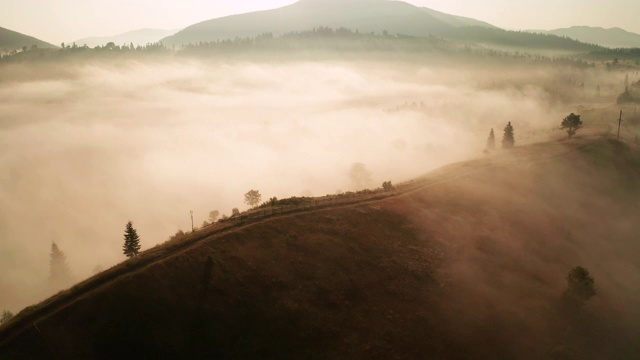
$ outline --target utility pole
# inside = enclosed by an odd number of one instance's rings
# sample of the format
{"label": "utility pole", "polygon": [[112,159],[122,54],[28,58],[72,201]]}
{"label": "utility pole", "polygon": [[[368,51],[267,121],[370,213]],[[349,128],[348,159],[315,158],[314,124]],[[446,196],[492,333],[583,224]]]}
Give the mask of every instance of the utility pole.
{"label": "utility pole", "polygon": [[620,116],[618,121],[619,123],[617,138],[617,140],[619,143],[620,131],[622,119],[622,109],[620,112]]}
{"label": "utility pole", "polygon": [[190,210],[190,215],[192,228],[192,232],[194,232],[193,214],[193,212],[194,211]]}

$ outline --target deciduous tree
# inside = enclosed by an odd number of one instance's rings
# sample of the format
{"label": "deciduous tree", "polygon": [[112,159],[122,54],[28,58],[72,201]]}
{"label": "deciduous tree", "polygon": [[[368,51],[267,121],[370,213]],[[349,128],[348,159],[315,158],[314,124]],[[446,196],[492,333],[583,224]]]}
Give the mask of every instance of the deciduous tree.
{"label": "deciduous tree", "polygon": [[576,131],[582,127],[583,123],[581,119],[580,120],[580,115],[577,115],[573,113],[571,113],[571,114],[564,118],[561,124],[560,130],[566,130],[569,137],[570,139],[574,134],[575,136]]}
{"label": "deciduous tree", "polygon": [[348,175],[352,182],[355,189],[358,190],[366,188],[370,186],[372,181],[371,176],[371,172],[367,168],[365,164],[361,163],[353,163],[349,171]]}
{"label": "deciduous tree", "polygon": [[244,197],[245,198],[244,202],[248,205],[252,207],[254,207],[260,203],[261,199],[261,195],[259,191],[257,190],[251,190],[245,194]]}
{"label": "deciduous tree", "polygon": [[215,223],[219,216],[219,211],[215,210],[214,210],[209,213],[209,222],[211,223]]}

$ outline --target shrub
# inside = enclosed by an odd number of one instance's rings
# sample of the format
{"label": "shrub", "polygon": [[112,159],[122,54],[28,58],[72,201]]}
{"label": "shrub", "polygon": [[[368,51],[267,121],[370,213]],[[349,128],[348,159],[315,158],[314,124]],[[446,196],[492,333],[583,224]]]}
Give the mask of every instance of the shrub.
{"label": "shrub", "polygon": [[596,295],[594,280],[590,275],[587,269],[580,266],[577,266],[568,273],[567,278],[567,288],[564,293],[565,302],[566,301],[573,305],[581,306],[592,297]]}
{"label": "shrub", "polygon": [[394,189],[394,188],[391,181],[385,181],[384,183],[383,181],[382,188],[386,191],[390,191]]}
{"label": "shrub", "polygon": [[172,240],[178,238],[183,237],[185,234],[183,230],[179,229],[174,235],[170,236],[170,240]]}

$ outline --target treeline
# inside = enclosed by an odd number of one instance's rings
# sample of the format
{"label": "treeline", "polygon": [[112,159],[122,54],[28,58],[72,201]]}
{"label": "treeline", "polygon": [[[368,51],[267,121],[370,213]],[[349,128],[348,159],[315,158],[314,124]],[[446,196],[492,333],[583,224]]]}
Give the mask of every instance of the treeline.
{"label": "treeline", "polygon": [[599,60],[604,61],[613,60],[609,65],[620,65],[620,60],[632,61],[636,65],[640,65],[640,48],[617,48],[613,49],[605,48],[601,50],[589,52],[585,57],[592,60]]}
{"label": "treeline", "polygon": [[[315,58],[326,56],[351,56],[360,57],[364,53],[368,59],[387,56],[396,59],[400,57],[421,59],[427,56],[434,58],[483,59],[490,61],[538,63],[579,67],[586,67],[594,65],[578,56],[548,56],[516,50],[499,50],[488,47],[480,41],[483,37],[479,37],[477,42],[454,40],[436,36],[418,37],[389,33],[385,30],[380,34],[359,32],[344,28],[317,27],[307,31],[292,32],[276,36],[271,33],[262,34],[254,37],[240,38],[203,42],[167,47],[160,42],[143,46],[128,44],[119,45],[111,43],[93,48],[83,45],[61,43],[61,49],[26,49],[17,53],[4,55],[0,61],[4,62],[25,61],[37,59],[79,58],[86,57],[113,57],[146,54],[173,56],[257,56],[274,57],[296,54],[309,55]],[[507,32],[492,32],[513,39],[513,44],[517,44],[516,38],[528,38],[534,34]],[[551,42],[571,40],[548,36],[550,43],[543,42],[538,45],[553,47]],[[532,39],[547,38],[547,36],[535,35]],[[531,43],[524,42],[525,47]]]}
{"label": "treeline", "polygon": [[62,43],[60,48],[56,49],[43,49],[33,46],[30,48],[24,47],[19,51],[13,51],[0,56],[0,63],[5,62],[19,62],[45,60],[54,60],[67,58],[100,57],[119,56],[127,54],[140,54],[144,53],[149,54],[169,53],[170,49],[167,48],[160,43],[152,43],[142,46],[134,46],[132,43],[128,45],[127,44],[117,45],[112,42],[92,48],[86,45],[68,44]]}
{"label": "treeline", "polygon": [[553,35],[522,31],[512,31],[500,29],[481,27],[460,27],[452,30],[445,35],[448,39],[478,43],[491,44],[518,48],[556,50],[579,52],[599,51],[606,48],[598,45],[584,43],[570,38]]}

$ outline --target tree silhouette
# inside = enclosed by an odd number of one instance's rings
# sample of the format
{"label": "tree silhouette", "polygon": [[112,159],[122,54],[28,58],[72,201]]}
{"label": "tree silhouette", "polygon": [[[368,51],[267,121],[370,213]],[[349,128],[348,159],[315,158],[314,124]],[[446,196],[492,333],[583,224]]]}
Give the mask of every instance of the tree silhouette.
{"label": "tree silhouette", "polygon": [[572,305],[581,306],[592,297],[596,295],[594,284],[594,280],[590,275],[587,269],[580,266],[577,266],[568,273],[567,278],[567,288],[564,293],[564,299]]}
{"label": "tree silhouette", "polygon": [[360,190],[361,189],[366,188],[370,185],[372,181],[371,176],[371,172],[367,168],[365,164],[361,163],[353,163],[349,171],[348,175],[352,182],[356,190]]}
{"label": "tree silhouette", "polygon": [[124,237],[123,253],[130,258],[139,254],[139,251],[141,247],[139,241],[140,239],[136,231],[133,227],[131,221],[127,221]]}
{"label": "tree silhouette", "polygon": [[215,210],[214,210],[209,213],[209,222],[211,223],[215,223],[219,216],[219,211]]}
{"label": "tree silhouette", "polygon": [[515,144],[514,134],[514,130],[511,124],[511,122],[510,121],[504,129],[504,133],[502,141],[502,147],[506,149],[511,148],[513,148]]}
{"label": "tree silhouette", "polygon": [[67,285],[70,281],[70,270],[66,262],[66,257],[64,253],[60,250],[57,244],[54,241],[51,246],[50,261],[50,275],[49,279],[51,284],[55,287],[61,287]]}
{"label": "tree silhouette", "polygon": [[260,203],[261,199],[261,195],[259,191],[257,190],[251,190],[245,194],[244,197],[245,198],[244,202],[248,205],[252,207],[254,207]]}
{"label": "tree silhouette", "polygon": [[617,100],[617,104],[621,104],[635,102],[635,100],[628,87],[627,87],[623,93],[618,96]]}
{"label": "tree silhouette", "polygon": [[491,130],[488,138],[487,141],[486,149],[489,150],[494,150],[495,148],[495,135],[493,127]]}
{"label": "tree silhouette", "polygon": [[2,314],[0,316],[0,324],[3,324],[7,322],[12,319],[14,315],[10,311],[6,310],[3,310]]}
{"label": "tree silhouette", "polygon": [[582,127],[583,123],[580,118],[580,115],[577,115],[573,113],[571,113],[571,114],[564,118],[561,124],[560,130],[561,129],[562,130],[566,129],[568,134],[569,138],[572,138],[573,135],[575,135],[576,131]]}

